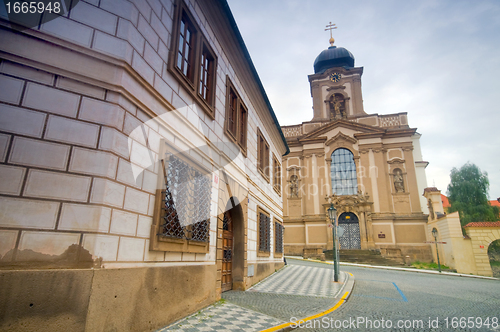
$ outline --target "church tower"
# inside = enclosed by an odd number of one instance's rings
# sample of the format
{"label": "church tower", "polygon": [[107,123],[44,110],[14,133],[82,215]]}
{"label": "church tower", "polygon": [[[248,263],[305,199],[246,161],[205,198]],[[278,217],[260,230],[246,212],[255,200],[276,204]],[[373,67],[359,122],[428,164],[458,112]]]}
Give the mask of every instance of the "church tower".
{"label": "church tower", "polygon": [[[366,115],[363,109],[363,103],[361,91],[361,78],[363,71],[363,67],[355,67],[355,59],[352,53],[342,47],[334,46],[334,40],[332,36],[330,39],[330,46],[319,54],[314,62],[314,74],[309,76],[309,80],[311,87],[311,93],[313,101],[314,116],[312,121],[324,121],[340,119],[348,119],[357,116]],[[329,29],[336,28],[330,22]]]}
{"label": "church tower", "polygon": [[[424,243],[427,237],[426,221],[428,212],[427,203],[422,194],[426,185],[425,168],[428,163],[422,160],[417,129],[409,127],[407,113],[403,111],[393,114],[370,114],[364,111],[361,87],[362,67],[356,67],[354,55],[345,48],[334,45],[334,40],[331,35],[329,47],[321,52],[314,61],[314,74],[309,75],[313,108],[313,118],[309,121],[296,125],[281,127],[291,151],[283,159],[282,181],[286,185],[283,192],[285,235],[285,254],[305,256],[309,253],[316,253],[333,248],[333,240],[327,210],[332,202],[338,212],[338,222],[344,233],[339,239],[341,249],[350,250],[362,249],[379,250],[382,255],[401,260],[413,260],[430,261],[432,257],[429,245]],[[325,30],[335,29],[335,25],[330,23]]]}

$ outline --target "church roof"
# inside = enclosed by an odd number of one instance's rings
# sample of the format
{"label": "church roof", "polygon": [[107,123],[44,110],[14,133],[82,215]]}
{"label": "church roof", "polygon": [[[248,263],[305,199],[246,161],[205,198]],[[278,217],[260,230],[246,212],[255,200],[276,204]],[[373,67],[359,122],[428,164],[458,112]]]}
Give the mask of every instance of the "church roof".
{"label": "church roof", "polygon": [[500,227],[500,222],[471,222],[464,226],[465,227]]}
{"label": "church roof", "polygon": [[300,138],[310,138],[317,137],[333,129],[338,127],[342,127],[352,129],[357,131],[360,133],[374,133],[381,134],[385,133],[385,130],[381,128],[363,124],[351,121],[338,119],[327,124],[315,129]]}
{"label": "church roof", "polygon": [[441,195],[441,201],[442,199],[443,208],[447,208],[451,207],[451,204],[449,202],[448,197],[442,194]]}
{"label": "church roof", "polygon": [[497,198],[497,200],[491,200],[489,201],[491,206],[496,206],[500,207],[500,198]]}
{"label": "church roof", "polygon": [[314,65],[314,70],[315,74],[321,73],[330,68],[337,67],[346,67],[353,68],[355,59],[352,53],[346,49],[342,47],[330,46],[328,49],[324,50],[319,54],[315,60]]}

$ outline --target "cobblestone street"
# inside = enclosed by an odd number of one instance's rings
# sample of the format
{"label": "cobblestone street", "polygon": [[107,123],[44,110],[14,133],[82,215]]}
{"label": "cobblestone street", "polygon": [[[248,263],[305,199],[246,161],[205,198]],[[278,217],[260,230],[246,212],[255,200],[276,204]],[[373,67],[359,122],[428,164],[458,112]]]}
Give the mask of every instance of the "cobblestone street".
{"label": "cobblestone street", "polygon": [[[348,302],[332,313],[316,321],[316,328],[304,328],[298,330],[311,331],[327,331],[329,327],[335,327],[335,323],[345,323],[340,330],[381,331],[500,331],[500,281],[492,280],[387,270],[346,266],[340,266],[341,271],[350,272],[354,275],[356,281],[352,295]],[[292,264],[308,265],[317,263],[294,260]],[[461,328],[459,320],[463,317],[462,326],[467,326]],[[403,324],[399,328],[398,323]]]}
{"label": "cobblestone street", "polygon": [[201,311],[159,331],[188,331],[192,332],[205,331],[260,331],[291,322],[291,317],[305,318],[330,309],[336,304],[345,293],[349,293],[352,288],[352,277],[345,273],[340,273],[339,282],[333,282],[333,271],[331,265],[319,264],[297,264],[295,259],[290,264],[246,291],[229,291],[222,294],[223,300]]}

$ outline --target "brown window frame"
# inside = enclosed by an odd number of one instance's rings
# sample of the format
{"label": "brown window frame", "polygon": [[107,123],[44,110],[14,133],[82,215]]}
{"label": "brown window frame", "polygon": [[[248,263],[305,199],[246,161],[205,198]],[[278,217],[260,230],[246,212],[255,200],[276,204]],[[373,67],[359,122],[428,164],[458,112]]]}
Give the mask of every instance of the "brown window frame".
{"label": "brown window frame", "polygon": [[[260,207],[257,207],[257,227],[258,225],[257,234],[257,257],[269,257],[271,252],[270,246],[271,244],[271,218],[269,213]],[[262,227],[266,227],[268,231],[264,230],[265,234],[267,233],[266,238],[263,239],[261,232],[262,231]],[[261,221],[261,214],[265,219]],[[266,241],[265,243],[261,243],[261,241]]]}
{"label": "brown window frame", "polygon": [[[196,253],[208,253],[210,244],[210,227],[211,205],[208,203],[208,218],[199,225],[205,224],[205,228],[207,233],[207,237],[204,241],[190,239],[185,237],[179,237],[162,234],[163,218],[167,211],[173,211],[176,215],[175,206],[170,205],[164,210],[166,200],[163,199],[166,193],[165,174],[162,168],[164,166],[168,169],[168,162],[165,157],[169,154],[173,155],[183,163],[188,165],[188,167],[202,174],[210,174],[207,170],[198,165],[200,164],[184,154],[180,153],[167,144],[165,140],[161,138],[160,159],[161,159],[160,168],[156,193],[154,211],[150,237],[150,250],[155,251],[177,252]],[[197,230],[193,225],[185,226],[185,230],[180,231],[180,225],[174,227],[173,232],[179,233],[184,231],[186,235]],[[209,186],[210,196],[212,190],[211,179],[208,181]]]}
{"label": "brown window frame", "polygon": [[[282,223],[278,221],[274,221],[274,257],[281,257],[283,256],[284,248],[284,240],[283,242],[284,234],[284,227]],[[278,232],[282,232],[281,233],[280,239],[278,236]],[[280,246],[281,251],[278,251],[278,245]]]}
{"label": "brown window frame", "polygon": [[[183,88],[194,98],[197,103],[213,121],[215,118],[215,99],[216,81],[217,57],[196,22],[183,0],[178,0],[176,4],[171,45],[167,65],[167,69],[178,81]],[[208,59],[207,70],[208,77],[205,78],[202,68],[204,68],[202,61],[204,59]],[[185,32],[190,30],[190,43],[185,38]],[[205,94],[201,87],[202,83],[209,91]],[[186,60],[185,55],[187,46],[189,46],[188,56]]]}
{"label": "brown window frame", "polygon": [[278,160],[274,153],[273,154],[273,188],[280,197],[281,195],[281,165]]}
{"label": "brown window frame", "polygon": [[246,158],[247,152],[247,141],[248,119],[248,110],[234,86],[228,76],[226,76],[226,107],[225,130],[226,133],[232,141],[240,147],[242,153]]}
{"label": "brown window frame", "polygon": [[270,150],[269,145],[262,132],[258,128],[257,135],[257,143],[258,147],[257,156],[257,166],[258,170],[268,183],[270,180]]}

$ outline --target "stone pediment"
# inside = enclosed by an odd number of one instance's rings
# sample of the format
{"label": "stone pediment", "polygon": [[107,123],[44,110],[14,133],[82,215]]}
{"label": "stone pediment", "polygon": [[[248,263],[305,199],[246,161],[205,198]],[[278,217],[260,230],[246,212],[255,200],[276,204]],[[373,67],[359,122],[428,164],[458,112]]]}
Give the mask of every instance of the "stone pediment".
{"label": "stone pediment", "polygon": [[387,162],[387,163],[392,164],[401,164],[405,163],[405,160],[397,157],[396,157],[388,161]]}
{"label": "stone pediment", "polygon": [[335,142],[348,142],[352,144],[354,144],[358,141],[356,139],[345,134],[341,132],[339,132],[339,133],[325,142],[325,145],[329,146]]}
{"label": "stone pediment", "polygon": [[378,133],[382,134],[386,132],[386,130],[375,127],[345,120],[337,120],[325,125],[320,127],[312,131],[304,136],[303,139],[315,138],[321,136],[330,131],[337,128],[343,128],[356,131],[361,133],[365,133],[370,134]]}

